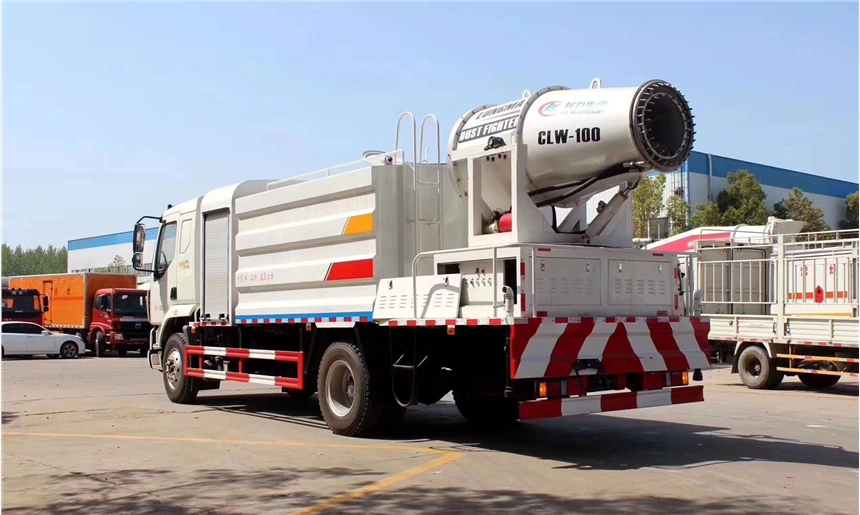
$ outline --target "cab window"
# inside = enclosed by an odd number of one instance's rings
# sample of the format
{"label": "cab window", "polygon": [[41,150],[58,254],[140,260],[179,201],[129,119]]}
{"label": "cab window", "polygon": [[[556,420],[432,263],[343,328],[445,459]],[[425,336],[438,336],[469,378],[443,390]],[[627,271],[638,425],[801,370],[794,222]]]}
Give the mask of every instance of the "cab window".
{"label": "cab window", "polygon": [[157,262],[157,269],[160,271],[166,271],[169,266],[172,262],[174,258],[176,247],[177,226],[176,222],[165,224],[159,235],[159,239],[157,247],[158,254],[156,258]]}
{"label": "cab window", "polygon": [[106,312],[110,312],[111,305],[110,304],[110,295],[102,295],[97,298],[96,305],[96,309],[100,311]]}

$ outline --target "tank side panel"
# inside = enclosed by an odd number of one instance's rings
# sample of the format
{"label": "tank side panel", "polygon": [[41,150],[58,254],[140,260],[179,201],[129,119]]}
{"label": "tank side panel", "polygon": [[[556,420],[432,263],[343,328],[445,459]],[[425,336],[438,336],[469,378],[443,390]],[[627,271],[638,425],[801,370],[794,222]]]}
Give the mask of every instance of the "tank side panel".
{"label": "tank side panel", "polygon": [[377,275],[383,270],[396,266],[397,255],[390,255],[388,262],[379,261],[377,239],[381,231],[395,232],[399,220],[389,212],[379,213],[380,194],[374,169],[368,168],[323,179],[286,186],[238,199],[236,203],[237,230],[235,247],[238,258],[235,271],[236,322],[252,322],[262,318],[290,319],[303,318],[359,318],[371,316]]}

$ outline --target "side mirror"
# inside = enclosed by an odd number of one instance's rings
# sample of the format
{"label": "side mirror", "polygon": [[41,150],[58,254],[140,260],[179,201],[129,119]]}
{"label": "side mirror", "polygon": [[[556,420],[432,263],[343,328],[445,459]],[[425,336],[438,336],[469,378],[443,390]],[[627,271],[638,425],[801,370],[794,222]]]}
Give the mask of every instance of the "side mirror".
{"label": "side mirror", "polygon": [[142,252],[135,252],[132,257],[132,267],[136,270],[143,270],[143,256]]}
{"label": "side mirror", "polygon": [[42,301],[43,312],[45,312],[49,311],[49,297],[46,295],[44,295]]}
{"label": "side mirror", "polygon": [[134,228],[133,243],[133,251],[135,254],[139,253],[143,253],[145,245],[146,235],[146,226],[140,223],[136,223]]}
{"label": "side mirror", "polygon": [[47,336],[51,335],[52,334],[50,330],[44,329],[41,334]]}

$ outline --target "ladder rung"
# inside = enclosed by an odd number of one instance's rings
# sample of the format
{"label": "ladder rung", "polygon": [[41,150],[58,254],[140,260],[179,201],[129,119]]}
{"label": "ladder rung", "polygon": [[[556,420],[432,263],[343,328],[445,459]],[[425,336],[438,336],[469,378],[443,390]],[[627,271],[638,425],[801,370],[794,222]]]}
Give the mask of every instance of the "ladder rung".
{"label": "ladder rung", "polygon": [[397,369],[408,370],[414,370],[416,366],[411,365],[407,365],[393,364],[393,368]]}
{"label": "ladder rung", "polygon": [[422,223],[434,224],[438,224],[441,222],[437,219],[423,219],[419,218],[418,221]]}
{"label": "ladder rung", "polygon": [[437,181],[435,182],[417,181],[417,185],[437,186],[441,185],[439,184],[441,183]]}
{"label": "ladder rung", "polygon": [[800,355],[792,354],[787,354],[777,353],[775,357],[782,358],[800,359],[804,360],[815,361],[856,363],[860,363],[860,361],[856,358],[846,358],[823,356]]}

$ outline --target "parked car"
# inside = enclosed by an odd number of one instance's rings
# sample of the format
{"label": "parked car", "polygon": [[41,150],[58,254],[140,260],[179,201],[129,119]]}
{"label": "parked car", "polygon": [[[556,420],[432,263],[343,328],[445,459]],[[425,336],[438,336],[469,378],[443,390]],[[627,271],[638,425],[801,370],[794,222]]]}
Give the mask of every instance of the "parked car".
{"label": "parked car", "polygon": [[55,334],[38,324],[26,322],[1,322],[0,327],[0,344],[2,344],[2,356],[23,355],[29,356],[42,354],[51,357],[59,356],[65,358],[74,358],[85,352],[85,342],[77,336],[65,334]]}

